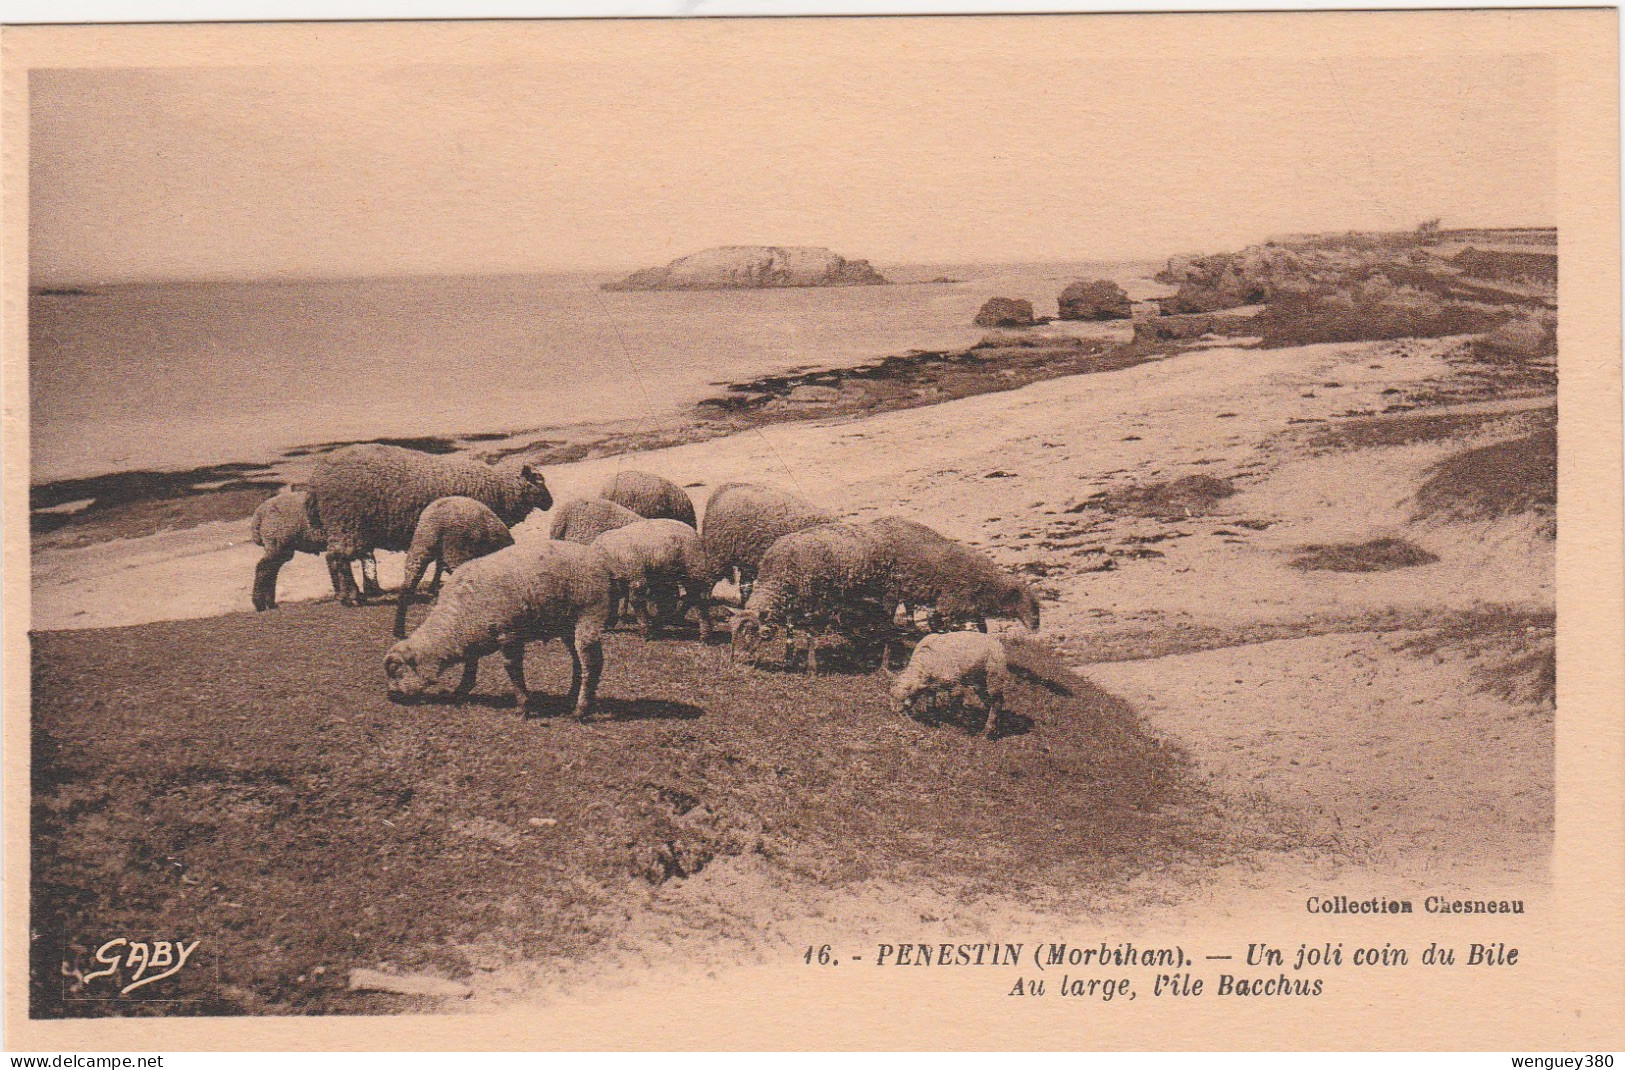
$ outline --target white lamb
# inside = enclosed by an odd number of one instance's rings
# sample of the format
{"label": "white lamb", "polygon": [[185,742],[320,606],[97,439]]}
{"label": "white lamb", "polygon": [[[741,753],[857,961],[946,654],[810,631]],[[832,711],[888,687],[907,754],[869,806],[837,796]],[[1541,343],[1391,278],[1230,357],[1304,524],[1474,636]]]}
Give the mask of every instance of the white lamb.
{"label": "white lamb", "polygon": [[929,697],[934,703],[938,697],[962,698],[968,689],[975,691],[987,712],[984,734],[991,739],[995,733],[1003,706],[1003,697],[1009,674],[1004,646],[997,637],[981,632],[964,631],[932,634],[923,638],[916,647],[907,666],[894,680],[890,693],[898,711],[912,715],[921,697]]}

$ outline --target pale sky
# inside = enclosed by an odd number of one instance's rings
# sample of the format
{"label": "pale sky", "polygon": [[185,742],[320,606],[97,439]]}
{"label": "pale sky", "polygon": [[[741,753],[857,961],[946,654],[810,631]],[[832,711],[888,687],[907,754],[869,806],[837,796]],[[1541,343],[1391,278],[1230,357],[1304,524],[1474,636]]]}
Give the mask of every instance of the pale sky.
{"label": "pale sky", "polygon": [[1282,232],[1407,227],[1434,215],[1451,225],[1540,225],[1554,222],[1552,67],[1542,58],[1468,53],[1340,57],[1306,39],[1302,54],[1217,57],[1172,34],[1164,52],[1075,46],[1031,18],[1013,32],[937,38],[930,33],[826,34],[810,45],[763,55],[745,22],[636,52],[544,47],[494,63],[35,70],[30,79],[31,262],[34,285],[160,278],[316,276],[638,268],[721,243],[815,244],[883,263],[1118,259],[1230,248]]}

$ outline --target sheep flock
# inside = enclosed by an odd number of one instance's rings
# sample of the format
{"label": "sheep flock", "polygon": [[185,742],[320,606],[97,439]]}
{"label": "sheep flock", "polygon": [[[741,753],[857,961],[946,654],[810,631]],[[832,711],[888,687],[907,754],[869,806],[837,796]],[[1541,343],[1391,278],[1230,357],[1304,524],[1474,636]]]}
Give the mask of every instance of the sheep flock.
{"label": "sheep flock", "polygon": [[[277,570],[298,551],[325,556],[336,597],[348,606],[382,595],[370,571],[358,589],[350,567],[380,549],[407,551],[406,579],[396,593],[395,644],[383,659],[386,693],[394,702],[457,701],[473,690],[480,659],[499,652],[520,709],[534,705],[523,671],[526,645],[558,638],[568,648],[573,670],[568,702],[580,720],[590,717],[604,668],[602,635],[629,617],[647,640],[694,617],[705,655],[716,632],[726,634],[729,659],[758,667],[769,652],[782,651],[782,665],[820,672],[820,649],[840,648],[848,665],[895,673],[893,651],[915,648],[890,688],[896,710],[911,715],[976,698],[990,739],[999,721],[1008,673],[1004,646],[986,622],[1005,618],[1037,631],[1040,611],[1032,589],[979,552],[902,516],[856,522],[773,486],[735,481],[717,487],[698,516],[687,490],[659,474],[621,470],[593,496],[555,506],[543,476],[528,465],[433,455],[392,446],[356,444],[319,457],[304,492],[286,491],[267,501],[253,518],[254,540],[266,548],[251,589],[256,610],[274,609]],[[428,616],[408,636],[407,611],[430,564],[436,567]],[[536,511],[550,511],[549,537],[515,536],[510,530]]]}

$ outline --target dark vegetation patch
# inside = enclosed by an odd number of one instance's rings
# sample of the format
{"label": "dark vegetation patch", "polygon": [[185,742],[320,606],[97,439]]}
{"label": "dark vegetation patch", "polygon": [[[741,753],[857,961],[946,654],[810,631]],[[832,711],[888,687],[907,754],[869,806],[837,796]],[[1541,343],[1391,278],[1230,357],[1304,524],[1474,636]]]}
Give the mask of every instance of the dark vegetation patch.
{"label": "dark vegetation patch", "polygon": [[1546,534],[1556,537],[1557,455],[1556,424],[1523,436],[1463,451],[1435,465],[1415,496],[1418,519],[1438,517],[1467,520],[1494,519],[1521,513],[1532,513],[1544,520]]}
{"label": "dark vegetation patch", "polygon": [[[184,527],[213,520],[235,520],[251,515],[258,504],[284,485],[266,464],[230,463],[179,471],[143,470],[37,484],[30,488],[30,531],[37,536],[69,527],[85,528],[82,541],[141,536],[174,527]],[[72,512],[42,511],[87,499],[91,504]]]}
{"label": "dark vegetation patch", "polygon": [[804,370],[729,384],[723,394],[702,400],[688,413],[662,428],[615,432],[569,442],[538,440],[495,451],[498,457],[522,455],[536,463],[560,463],[679,445],[736,434],[765,425],[803,420],[863,416],[936,404],[978,395],[1016,389],[1038,382],[1069,376],[1114,371],[1161,358],[1169,352],[1167,346],[1112,346],[1100,340],[1048,335],[1014,334],[986,339],[968,349],[953,351],[916,351],[849,368]]}
{"label": "dark vegetation patch", "polygon": [[1480,675],[1485,689],[1510,702],[1527,704],[1550,711],[1555,709],[1556,667],[1555,638],[1548,636],[1530,641],[1528,649],[1480,668]]}
{"label": "dark vegetation patch", "polygon": [[1262,338],[1265,349],[1324,343],[1438,337],[1485,332],[1502,324],[1509,314],[1491,307],[1465,303],[1429,300],[1406,302],[1376,298],[1353,298],[1340,292],[1335,294],[1285,295],[1274,300],[1254,318],[1254,329]]}
{"label": "dark vegetation patch", "polygon": [[364,444],[377,444],[393,446],[432,454],[443,455],[457,452],[462,448],[458,439],[441,436],[410,436],[408,437],[387,437],[363,440]]}
{"label": "dark vegetation patch", "polygon": [[1514,282],[1537,283],[1555,287],[1558,281],[1558,259],[1555,248],[1549,253],[1531,251],[1485,250],[1469,247],[1454,256],[1453,261],[1463,272],[1476,277]]}
{"label": "dark vegetation patch", "polygon": [[[619,632],[607,638],[603,720],[580,726],[558,709],[528,721],[503,703],[507,686],[497,659],[488,659],[469,704],[394,706],[383,698],[381,660],[390,643],[387,605],[354,611],[326,602],[225,617],[33,636],[31,1014],[45,1017],[141,1014],[373,1013],[423,1008],[415,998],[345,991],[348,969],[381,965],[461,979],[472,969],[465,948],[476,941],[513,961],[579,962],[613,950],[653,890],[738,857],[766,867],[791,886],[830,890],[875,878],[964,896],[1007,895],[1074,910],[1139,875],[1212,859],[1234,845],[1216,803],[1197,788],[1187,758],[1149,733],[1131,707],[1069,674],[1040,649],[1016,654],[1022,670],[1006,702],[1031,728],[988,743],[955,728],[915,724],[888,708],[885,676],[772,674],[729,665],[725,650],[681,639],[649,643]],[[63,1000],[72,941],[126,931],[206,934],[219,967],[177,977],[185,1004]],[[530,649],[529,676],[544,694],[562,695],[569,663],[556,645]],[[723,912],[716,939],[758,937],[760,918]]]}
{"label": "dark vegetation patch", "polygon": [[1231,480],[1204,475],[1191,475],[1168,481],[1134,485],[1098,493],[1067,510],[1073,513],[1096,509],[1116,514],[1125,514],[1162,519],[1180,519],[1202,515],[1213,511],[1219,502],[1236,494],[1236,489]]}
{"label": "dark vegetation patch", "polygon": [[78,500],[93,499],[103,507],[144,500],[170,498],[205,492],[198,489],[199,485],[249,481],[270,471],[267,465],[234,463],[209,466],[181,471],[159,471],[143,470],[37,484],[30,488],[30,508],[36,510],[57,506]]}
{"label": "dark vegetation patch", "polygon": [[[103,510],[92,508],[65,518],[46,515],[34,518],[54,521],[33,526],[37,546],[71,547],[109,540],[142,537],[218,521],[239,521],[251,516],[261,503],[281,489],[282,484],[274,481],[251,481],[240,486],[169,499],[139,501]],[[70,523],[54,523],[64,518]]]}
{"label": "dark vegetation patch", "polygon": [[498,433],[493,435],[471,436],[424,436],[386,437],[352,440],[340,440],[315,444],[288,451],[285,455],[289,457],[325,454],[352,445],[374,444],[395,446],[427,453],[441,455],[455,453],[462,449],[464,442],[506,438],[505,434]]}
{"label": "dark vegetation patch", "polygon": [[1413,386],[1399,393],[1403,401],[1386,406],[1388,411],[1470,402],[1505,401],[1522,398],[1552,397],[1554,401],[1557,388],[1557,361],[1555,331],[1548,328],[1531,328],[1528,319],[1512,320],[1482,337],[1451,347],[1442,356],[1450,368],[1449,375]]}
{"label": "dark vegetation patch", "polygon": [[1555,705],[1556,666],[1555,647],[1555,612],[1510,606],[1489,606],[1453,614],[1427,628],[1421,635],[1400,645],[1399,650],[1421,657],[1441,657],[1450,653],[1469,658],[1484,689],[1508,701],[1551,712]]}
{"label": "dark vegetation patch", "polygon": [[1241,338],[1254,336],[1258,331],[1251,316],[1216,314],[1169,314],[1136,318],[1133,325],[1135,342],[1152,344],[1179,341],[1197,340],[1209,335],[1220,338]]}
{"label": "dark vegetation patch", "polygon": [[822,404],[796,406],[818,416],[853,411],[888,411],[1014,388],[1042,380],[1123,368],[1145,361],[1146,354],[1120,354],[1101,341],[1063,336],[1017,334],[1006,337],[989,337],[967,350],[943,352],[917,351],[846,369],[829,369],[774,376],[729,385],[725,396],[702,401],[698,407],[703,416],[708,409],[734,413],[758,411],[760,423],[806,417],[798,411],[787,412],[775,404],[802,387],[830,387],[840,393]]}
{"label": "dark vegetation patch", "polygon": [[1452,440],[1482,433],[1492,433],[1498,428],[1517,422],[1535,428],[1556,427],[1556,404],[1513,414],[1495,411],[1482,412],[1418,411],[1346,419],[1317,429],[1308,436],[1307,444],[1313,452],[1334,452],[1355,449],[1375,448]]}
{"label": "dark vegetation patch", "polygon": [[1385,537],[1360,543],[1318,544],[1305,546],[1290,562],[1290,566],[1306,571],[1369,572],[1384,571],[1430,564],[1439,560],[1437,556],[1402,538]]}
{"label": "dark vegetation patch", "polygon": [[1278,640],[1313,636],[1411,630],[1429,626],[1435,618],[1429,612],[1412,610],[1387,610],[1358,616],[1328,614],[1294,619],[1219,625],[1195,623],[1154,613],[1149,620],[1128,622],[1100,628],[1063,644],[1065,652],[1083,663],[1130,661],[1204,652]]}

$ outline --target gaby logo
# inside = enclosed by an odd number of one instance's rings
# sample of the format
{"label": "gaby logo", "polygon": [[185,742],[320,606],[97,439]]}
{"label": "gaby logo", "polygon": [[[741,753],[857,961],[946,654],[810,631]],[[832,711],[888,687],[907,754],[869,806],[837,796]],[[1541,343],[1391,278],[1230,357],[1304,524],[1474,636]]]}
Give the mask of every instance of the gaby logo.
{"label": "gaby logo", "polygon": [[77,970],[64,963],[63,973],[77,982],[73,987],[75,991],[90,991],[94,982],[110,977],[109,985],[118,985],[118,996],[125,996],[177,974],[186,966],[200,946],[201,940],[133,940],[123,937],[117,937],[101,943],[92,956],[94,969],[86,971]]}

